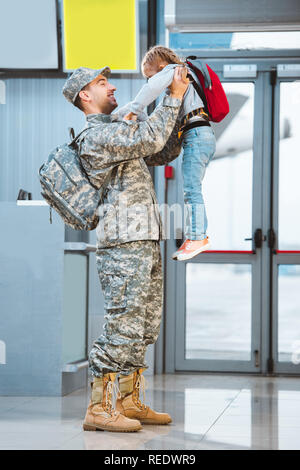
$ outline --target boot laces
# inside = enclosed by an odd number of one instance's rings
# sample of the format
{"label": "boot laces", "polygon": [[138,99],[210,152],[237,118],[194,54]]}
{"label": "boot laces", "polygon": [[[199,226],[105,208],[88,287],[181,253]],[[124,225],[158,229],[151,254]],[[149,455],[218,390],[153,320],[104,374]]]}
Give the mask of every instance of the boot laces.
{"label": "boot laces", "polygon": [[118,398],[121,398],[121,394],[118,386],[116,381],[109,381],[107,384],[106,388],[105,403],[105,410],[107,413],[117,415],[117,413],[115,409],[115,403]]}
{"label": "boot laces", "polygon": [[140,395],[140,390],[142,390],[143,395],[143,399],[145,402],[145,391],[147,387],[147,384],[144,376],[142,375],[138,375],[135,386],[136,391],[135,395],[136,399],[138,405],[143,408],[146,409],[147,407],[146,405],[142,403],[139,397]]}

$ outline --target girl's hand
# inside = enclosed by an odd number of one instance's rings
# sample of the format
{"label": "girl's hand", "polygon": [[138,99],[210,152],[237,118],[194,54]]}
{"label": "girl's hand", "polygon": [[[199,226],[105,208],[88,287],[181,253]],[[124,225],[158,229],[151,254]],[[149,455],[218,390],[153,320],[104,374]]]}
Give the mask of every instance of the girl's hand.
{"label": "girl's hand", "polygon": [[136,121],[137,119],[137,115],[131,112],[130,112],[126,115],[125,115],[123,119],[126,120],[131,120]]}
{"label": "girl's hand", "polygon": [[170,90],[171,97],[176,98],[182,99],[183,96],[186,91],[189,84],[190,83],[188,78],[187,77],[187,68],[185,67],[179,66],[175,68],[174,77],[172,82],[169,88]]}

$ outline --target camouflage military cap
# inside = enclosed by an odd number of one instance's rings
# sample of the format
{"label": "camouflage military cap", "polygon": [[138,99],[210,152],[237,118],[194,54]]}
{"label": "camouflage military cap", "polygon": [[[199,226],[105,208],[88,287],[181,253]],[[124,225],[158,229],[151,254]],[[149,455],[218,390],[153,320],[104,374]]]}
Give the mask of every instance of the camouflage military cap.
{"label": "camouflage military cap", "polygon": [[75,70],[65,83],[62,92],[66,99],[70,102],[74,104],[75,101],[79,92],[99,75],[101,74],[107,78],[110,76],[111,70],[108,66],[98,70],[82,67]]}

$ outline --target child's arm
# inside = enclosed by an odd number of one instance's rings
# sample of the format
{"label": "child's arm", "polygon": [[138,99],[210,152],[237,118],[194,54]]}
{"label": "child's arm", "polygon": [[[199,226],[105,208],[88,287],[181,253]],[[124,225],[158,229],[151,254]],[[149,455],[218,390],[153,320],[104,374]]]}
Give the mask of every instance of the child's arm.
{"label": "child's arm", "polygon": [[179,64],[170,64],[165,67],[159,72],[151,77],[145,85],[141,89],[133,101],[129,103],[128,108],[128,112],[133,112],[131,113],[137,114],[143,110],[147,106],[157,99],[159,96],[172,82],[174,75],[175,68]]}

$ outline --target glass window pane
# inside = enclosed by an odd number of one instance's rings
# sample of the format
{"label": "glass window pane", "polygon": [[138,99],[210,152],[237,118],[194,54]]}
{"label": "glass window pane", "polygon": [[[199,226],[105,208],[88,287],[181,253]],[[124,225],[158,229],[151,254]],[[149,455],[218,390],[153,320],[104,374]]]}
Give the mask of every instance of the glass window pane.
{"label": "glass window pane", "polygon": [[186,328],[185,355],[186,359],[251,360],[251,265],[233,264],[187,263],[186,270]]}
{"label": "glass window pane", "polygon": [[280,265],[278,268],[278,360],[285,362],[294,362],[294,358],[300,360],[300,265]]}
{"label": "glass window pane", "polygon": [[184,55],[191,55],[193,49],[223,49],[227,50],[250,49],[300,49],[300,31],[284,31],[282,32],[264,32],[210,33],[170,33],[169,38],[170,47],[178,50],[182,49],[187,51],[189,53]]}
{"label": "glass window pane", "polygon": [[280,250],[300,250],[300,223],[299,219],[300,197],[300,186],[299,182],[300,164],[299,152],[300,144],[300,121],[299,117],[300,101],[300,81],[294,81],[296,82],[280,83],[280,132],[279,155],[279,224],[278,233]]}
{"label": "glass window pane", "polygon": [[206,205],[208,220],[208,233],[212,242],[212,250],[252,250],[252,242],[243,240],[252,236],[252,188],[253,138],[254,88],[254,83],[223,83],[229,101],[231,112],[222,122],[214,126],[217,142],[216,153],[208,168],[203,183],[203,192]]}

